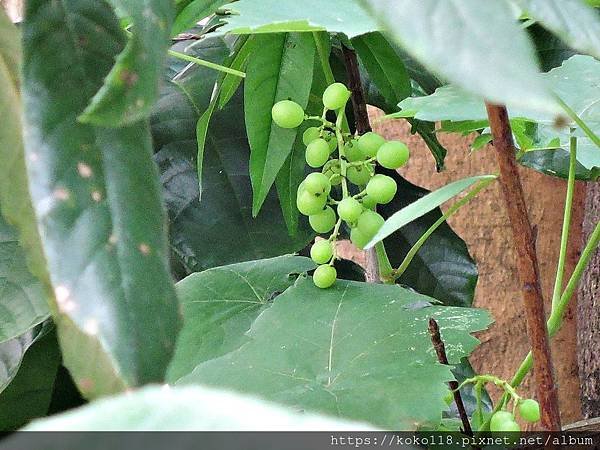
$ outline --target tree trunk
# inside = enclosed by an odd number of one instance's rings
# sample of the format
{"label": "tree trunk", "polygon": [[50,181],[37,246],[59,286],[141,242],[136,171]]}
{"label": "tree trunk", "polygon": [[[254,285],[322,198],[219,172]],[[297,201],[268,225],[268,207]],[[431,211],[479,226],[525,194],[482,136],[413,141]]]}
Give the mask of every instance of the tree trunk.
{"label": "tree trunk", "polygon": [[[597,297],[600,293],[600,252],[597,251],[592,258],[583,276],[578,293],[578,357],[579,375],[581,383],[581,393],[582,413],[585,419],[600,416],[600,301]],[[600,219],[600,183],[591,183],[588,185],[583,226],[584,244]]]}

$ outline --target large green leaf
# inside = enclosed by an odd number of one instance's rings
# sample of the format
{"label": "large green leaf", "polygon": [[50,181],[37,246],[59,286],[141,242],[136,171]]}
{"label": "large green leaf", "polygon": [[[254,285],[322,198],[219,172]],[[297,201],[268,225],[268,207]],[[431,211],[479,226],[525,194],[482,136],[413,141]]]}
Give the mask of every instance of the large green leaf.
{"label": "large green leaf", "polygon": [[181,379],[179,383],[196,383],[225,387],[252,394],[302,410],[315,411],[355,420],[367,421],[381,428],[410,430],[420,426],[436,426],[440,422],[442,410],[447,409],[442,397],[447,390],[446,382],[452,378],[450,367],[438,364],[427,331],[428,318],[434,317],[440,325],[450,361],[456,363],[473,350],[478,341],[468,333],[486,328],[490,318],[482,311],[465,308],[429,306],[431,299],[397,286],[372,284],[338,280],[332,288],[321,290],[310,279],[300,278],[295,285],[276,298],[271,307],[260,314],[246,334],[249,341],[236,350],[198,365],[190,375]]}
{"label": "large green leaf", "polygon": [[360,0],[328,0],[325,6],[321,0],[306,0],[302,2],[295,0],[262,0],[258,2],[251,0],[241,0],[229,6],[231,15],[225,18],[228,23],[221,31],[237,33],[268,33],[283,32],[324,31],[345,33],[349,38],[380,29],[378,25],[365,11],[360,5]]}
{"label": "large green leaf", "polygon": [[180,80],[179,85],[166,85],[151,121],[156,153],[154,158],[160,169],[164,195],[170,219],[170,242],[172,253],[187,274],[217,266],[296,252],[303,248],[314,235],[304,220],[296,236],[289,237],[275,192],[270,193],[257,218],[252,217],[252,194],[248,165],[250,152],[244,124],[243,97],[239,91],[221,111],[216,111],[208,129],[203,166],[202,200],[199,202],[198,175],[196,169],[197,145],[195,131],[199,113],[186,94],[192,89],[196,97],[195,103],[206,108],[209,104],[212,85],[204,82],[207,74],[198,68],[198,80]]}
{"label": "large green leaf", "polygon": [[[162,71],[163,64],[170,41],[170,34],[173,17],[173,6],[171,0],[108,0],[114,7],[119,9],[122,14],[130,19],[133,25],[132,33],[126,46],[118,56],[115,65],[106,77],[105,81],[79,119],[90,124],[108,126],[117,126],[129,125],[148,117],[158,95],[158,84]],[[85,28],[98,21],[98,11],[105,6],[104,0],[77,5],[79,14],[68,16],[67,24],[74,35],[80,35],[80,30],[92,33]],[[106,41],[99,43],[84,40],[71,44],[75,51],[84,52],[95,45],[101,48],[107,45],[112,52],[115,39],[114,34]],[[63,0],[65,10],[72,10],[80,0]],[[118,32],[114,29],[105,30],[110,35]],[[104,30],[93,30],[98,34]]]}
{"label": "large green leaf", "polygon": [[370,248],[396,231],[413,221],[436,209],[449,200],[473,185],[478,182],[495,178],[495,175],[484,175],[471,177],[455,181],[444,186],[428,194],[416,201],[398,211],[388,218],[382,227],[367,245],[366,249]]}
{"label": "large green leaf", "polygon": [[516,0],[517,4],[521,6],[527,15],[539,21],[542,25],[558,35],[569,45],[574,48],[593,55],[600,58],[600,15],[582,0]]}
{"label": "large green leaf", "polygon": [[[18,85],[19,71],[21,60],[21,49],[20,36],[16,26],[12,22],[3,9],[0,9],[0,65],[2,72],[7,71],[10,75],[10,82],[7,81],[9,85]],[[2,82],[3,89],[7,87]]]}
{"label": "large green leaf", "polygon": [[26,153],[32,198],[55,295],[53,309],[65,362],[83,393],[91,397],[162,379],[173,351],[180,321],[177,302],[168,267],[166,231],[156,170],[151,158],[151,145],[148,125],[144,122],[116,129],[102,128],[80,123],[78,116],[101,85],[123,43],[118,23],[108,4],[94,0],[54,2],[50,0],[28,1],[24,26],[24,80],[23,85],[26,125]]}
{"label": "large green leaf", "polygon": [[[29,431],[206,431],[290,431],[373,430],[366,425],[308,413],[301,413],[253,398],[215,389],[200,386],[167,388],[155,386],[150,386],[127,394],[99,400],[87,406],[57,416],[36,421],[24,430]],[[87,439],[86,449],[90,446],[89,436],[82,441],[81,434],[73,440],[63,434],[59,439],[44,442],[44,449],[79,450]],[[23,433],[0,447],[4,449],[19,448],[18,442],[27,442],[36,433]],[[194,438],[189,446],[179,441],[177,448],[190,450],[198,448],[198,439]],[[173,442],[173,436],[168,436],[169,441]],[[123,434],[118,439],[123,442]]]}
{"label": "large green leaf", "polygon": [[[457,236],[447,223],[442,223],[427,240],[416,255],[398,282],[411,288],[422,294],[432,297],[446,305],[463,306],[471,306],[478,277],[477,268],[469,253],[467,246],[461,238]],[[441,211],[436,209],[415,220],[384,240],[389,257],[394,267],[398,267],[407,253],[419,239],[441,216]],[[394,171],[388,170],[380,170],[385,174],[394,178],[398,185],[398,193],[391,203],[378,206],[378,212],[387,219],[400,210],[428,195],[429,191],[411,184]]]}
{"label": "large green leaf", "polygon": [[244,107],[246,128],[251,149],[250,162],[250,173],[254,195],[253,206],[253,215],[257,215],[279,172],[290,154],[297,135],[297,129],[284,129],[274,124],[271,115],[272,106],[278,101],[291,99],[306,109],[312,84],[315,53],[314,39],[310,33],[287,33],[283,34],[267,34],[255,37],[252,43],[253,49],[247,69],[247,76],[244,84],[245,96],[245,103]]}
{"label": "large green leaf", "polygon": [[[33,344],[24,357],[15,378],[7,388],[0,393],[0,431],[13,431],[21,427],[34,418],[42,417],[47,414],[50,404],[55,380],[60,359],[60,353],[56,339],[55,333],[51,332],[41,337]],[[4,353],[5,345],[0,343],[0,353]]]}
{"label": "large green leaf", "polygon": [[18,241],[17,232],[0,217],[0,343],[18,337],[34,326],[39,324],[49,317],[49,310],[41,283],[28,271],[24,252]]}
{"label": "large green leaf", "polygon": [[493,102],[515,104],[554,114],[560,113],[557,105],[539,78],[533,45],[524,30],[520,28],[508,3],[504,1],[454,0],[439,1],[435,0],[364,0],[373,13],[404,48],[429,69],[466,90],[480,95]]}
{"label": "large green leaf", "polygon": [[200,363],[223,355],[237,349],[247,341],[246,333],[254,321],[262,312],[271,307],[274,298],[293,284],[298,274],[314,269],[315,265],[309,258],[294,256],[282,256],[276,258],[247,262],[214,268],[203,272],[192,274],[177,284],[177,292],[182,303],[185,324],[178,341],[176,354],[172,360],[167,381],[174,382],[191,371]]}

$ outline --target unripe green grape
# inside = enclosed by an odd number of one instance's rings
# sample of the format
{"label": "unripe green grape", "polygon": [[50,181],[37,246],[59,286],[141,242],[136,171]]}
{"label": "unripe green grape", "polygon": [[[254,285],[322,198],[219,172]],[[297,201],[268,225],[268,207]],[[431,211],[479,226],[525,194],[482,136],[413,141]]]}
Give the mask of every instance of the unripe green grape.
{"label": "unripe green grape", "polygon": [[362,213],[363,209],[361,204],[355,199],[351,197],[347,197],[342,199],[337,206],[337,212],[339,217],[343,220],[349,223],[353,223],[356,222]]}
{"label": "unripe green grape", "polygon": [[305,190],[303,190],[298,194],[297,201],[297,207],[300,212],[304,215],[308,216],[316,214],[323,210],[327,200],[327,196],[323,195],[317,196],[311,194]]}
{"label": "unripe green grape", "polygon": [[331,189],[331,184],[327,176],[319,172],[313,172],[308,175],[303,182],[303,188],[308,192],[313,195],[322,194],[328,195]]}
{"label": "unripe green grape", "polygon": [[328,144],[330,153],[332,153],[337,149],[338,145],[337,137],[335,133],[327,132],[327,133],[324,137]]}
{"label": "unripe green grape", "polygon": [[368,196],[373,200],[380,204],[387,204],[393,199],[397,191],[397,185],[394,179],[385,175],[377,174],[371,178],[367,185],[366,190]]}
{"label": "unripe green grape", "polygon": [[364,159],[362,152],[358,149],[357,140],[353,139],[345,144],[344,152],[346,159],[350,162],[356,162]]}
{"label": "unripe green grape", "polygon": [[519,403],[519,413],[523,419],[529,422],[536,422],[540,420],[541,416],[540,409],[539,405],[537,401],[533,399],[526,399]]}
{"label": "unripe green grape", "polygon": [[372,173],[369,167],[365,165],[359,166],[351,166],[347,168],[346,173],[346,178],[352,183],[358,186],[362,186],[367,184],[371,178]]}
{"label": "unripe green grape", "polygon": [[276,103],[272,108],[272,118],[275,123],[282,128],[297,128],[304,120],[304,111],[300,105],[290,100],[284,100]]}
{"label": "unripe green grape", "polygon": [[507,411],[500,410],[493,414],[490,421],[490,431],[495,432],[506,431],[508,430],[504,430],[504,425],[510,422],[514,422],[514,418],[513,414]]}
{"label": "unripe green grape", "polygon": [[341,170],[339,161],[337,160],[331,160],[326,163],[322,169],[322,173],[328,177],[332,186],[336,186],[342,184]]}
{"label": "unripe green grape", "polygon": [[315,285],[319,288],[324,289],[328,288],[334,284],[336,280],[337,276],[337,271],[333,266],[325,265],[320,265],[315,271],[313,275],[313,281]]}
{"label": "unripe green grape", "polygon": [[361,233],[370,239],[375,235],[384,224],[385,220],[382,216],[375,212],[370,210],[365,210],[358,219],[357,226]]}
{"label": "unripe green grape", "polygon": [[501,431],[505,432],[518,433],[521,431],[520,427],[516,421],[512,420],[513,421],[509,421],[503,422]]}
{"label": "unripe green grape", "polygon": [[358,140],[358,146],[365,158],[368,157],[375,157],[380,147],[385,143],[385,139],[377,133],[373,132],[368,132],[361,136]]}
{"label": "unripe green grape", "polygon": [[367,195],[365,195],[361,200],[361,202],[364,208],[369,209],[371,210],[375,208],[377,204],[377,202]]}
{"label": "unripe green grape", "polygon": [[370,240],[367,236],[366,236],[356,227],[355,227],[351,229],[350,235],[350,239],[353,244],[358,248],[362,250]]}
{"label": "unripe green grape", "polygon": [[409,158],[409,149],[403,142],[397,141],[388,141],[381,146],[377,152],[377,160],[380,165],[386,168],[395,170],[405,165]]}
{"label": "unripe green grape", "polygon": [[327,240],[321,240],[314,243],[310,251],[310,255],[313,261],[318,264],[325,264],[329,262],[333,256],[333,246],[331,242]]}
{"label": "unripe green grape", "polygon": [[320,137],[320,128],[316,127],[310,127],[305,130],[302,137],[304,145],[308,146],[309,144]]}
{"label": "unripe green grape", "polygon": [[320,211],[315,214],[309,216],[309,222],[312,229],[318,233],[326,233],[332,230],[336,223],[337,218],[335,212],[331,207],[327,206],[324,210]]}
{"label": "unripe green grape", "polygon": [[315,168],[323,166],[329,159],[329,147],[327,143],[324,139],[319,138],[310,143],[307,147],[305,156],[307,164],[312,167]]}
{"label": "unripe green grape", "polygon": [[344,84],[340,83],[333,83],[324,90],[323,97],[323,103],[326,108],[332,110],[337,110],[345,106],[350,97],[351,93]]}

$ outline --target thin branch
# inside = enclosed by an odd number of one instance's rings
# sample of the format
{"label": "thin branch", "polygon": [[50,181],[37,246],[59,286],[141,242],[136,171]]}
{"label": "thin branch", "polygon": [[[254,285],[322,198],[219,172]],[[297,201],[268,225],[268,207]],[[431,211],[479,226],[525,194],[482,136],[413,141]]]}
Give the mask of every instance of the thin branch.
{"label": "thin branch", "polygon": [[[453,380],[448,383],[449,387],[452,391],[459,415],[463,425],[463,431],[469,436],[473,437],[473,433],[465,407],[460,393],[458,381]],[[445,350],[445,346],[442,340],[437,322],[432,318],[430,318],[428,328],[432,343],[436,352],[438,360],[442,365],[449,365],[449,364]]]}
{"label": "thin branch", "polygon": [[529,219],[519,173],[515,157],[515,149],[508,114],[505,107],[486,103],[487,112],[493,137],[493,142],[500,171],[500,181],[507,211],[510,220],[517,257],[518,272],[521,283],[529,338],[531,345],[534,363],[534,372],[538,397],[542,412],[541,422],[543,427],[551,431],[559,431],[561,427],[557,393],[553,375],[553,367],[545,318],[544,305],[539,276],[539,269],[535,247],[535,238]]}
{"label": "thin branch", "polygon": [[[346,71],[348,76],[348,86],[352,94],[351,98],[353,107],[356,129],[357,133],[361,135],[371,131],[371,127],[368,114],[365,96],[361,80],[357,56],[354,51],[342,44],[342,49]],[[373,248],[366,251],[366,281],[373,283],[380,283],[381,281],[377,254],[375,249]]]}

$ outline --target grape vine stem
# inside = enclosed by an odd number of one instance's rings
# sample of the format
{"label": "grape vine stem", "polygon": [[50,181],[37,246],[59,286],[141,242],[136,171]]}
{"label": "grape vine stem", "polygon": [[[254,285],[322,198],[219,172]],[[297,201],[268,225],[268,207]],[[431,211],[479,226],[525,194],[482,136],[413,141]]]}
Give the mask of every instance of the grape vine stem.
{"label": "grape vine stem", "polygon": [[539,269],[535,246],[534,233],[529,218],[515,156],[515,149],[512,132],[507,111],[504,106],[485,103],[493,137],[493,142],[500,171],[500,183],[511,226],[517,258],[517,263],[527,323],[527,329],[532,351],[537,395],[542,411],[541,423],[544,428],[551,431],[561,431],[561,424],[556,385],[554,381],[552,360],[545,320],[544,303],[540,284]]}

